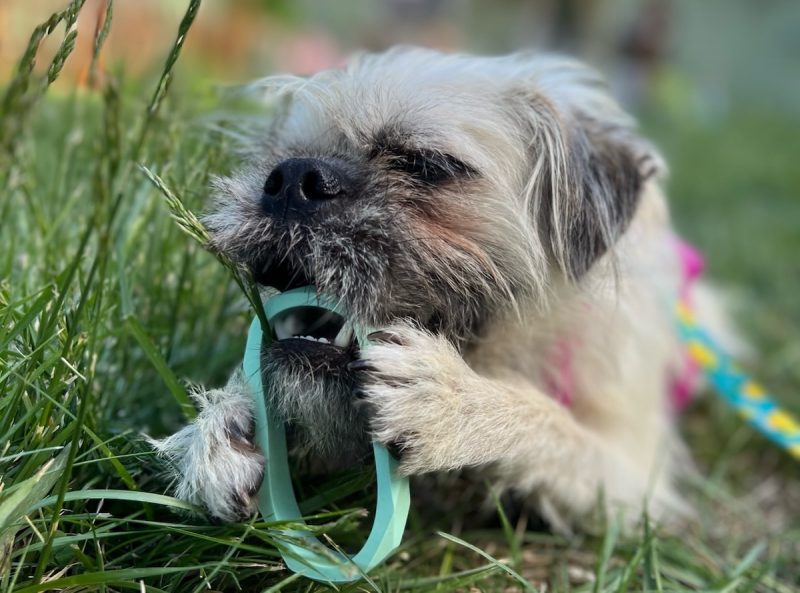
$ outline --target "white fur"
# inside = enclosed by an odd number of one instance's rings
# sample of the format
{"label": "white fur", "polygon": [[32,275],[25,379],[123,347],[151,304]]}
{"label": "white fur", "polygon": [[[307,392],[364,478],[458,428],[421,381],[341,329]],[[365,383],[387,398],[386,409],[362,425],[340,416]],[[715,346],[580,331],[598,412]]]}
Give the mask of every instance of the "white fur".
{"label": "white fur", "polygon": [[[401,337],[401,343],[376,343],[362,354],[375,367],[364,389],[374,412],[374,432],[379,440],[404,446],[402,472],[416,474],[474,467],[485,469],[501,485],[538,501],[554,522],[579,519],[591,509],[602,490],[607,503],[636,518],[644,504],[656,517],[675,518],[689,512],[675,488],[675,476],[691,467],[669,411],[668,375],[679,370],[682,356],[671,313],[682,279],[666,202],[658,181],[665,165],[653,147],[635,133],[633,122],[611,98],[594,72],[573,60],[524,54],[498,58],[442,55],[431,51],[405,49],[357,59],[344,70],[329,71],[310,78],[272,77],[252,85],[272,97],[292,96],[288,114],[263,138],[252,140],[251,150],[265,153],[312,139],[312,151],[358,149],[388,121],[410,122],[427,148],[462,157],[482,174],[468,190],[454,196],[474,214],[470,238],[485,257],[462,267],[496,289],[496,301],[510,301],[512,305],[495,313],[483,335],[464,356],[447,340],[399,320],[388,329]],[[212,514],[227,519],[240,514],[231,504],[231,492],[253,495],[260,476],[261,456],[232,447],[225,435],[231,422],[251,422],[250,401],[238,379],[223,390],[200,395],[201,415],[195,423],[156,446],[176,464],[179,480],[177,495],[206,505]],[[569,227],[586,197],[577,181],[576,155],[596,138],[629,151],[646,174],[635,214],[622,236],[616,236],[611,211],[598,202],[595,213],[604,238],[617,243],[577,281],[569,280]],[[257,164],[236,177],[217,181],[217,209],[206,220],[214,228],[218,245],[257,249],[259,222],[252,215],[266,173]],[[566,339],[570,343],[575,390],[572,408],[561,407],[545,390],[553,348]],[[540,214],[546,189],[554,215],[549,255]],[[720,310],[713,294],[704,290],[700,296],[703,312]],[[449,291],[476,284],[463,276],[450,278]],[[249,498],[243,510],[253,510]]]}
{"label": "white fur", "polygon": [[175,496],[207,509],[213,516],[229,521],[242,519],[256,510],[253,495],[262,480],[265,458],[248,442],[238,436],[252,433],[252,399],[241,373],[236,372],[224,389],[195,392],[194,397],[200,411],[194,422],[173,435],[162,440],[151,440],[152,446],[167,460],[177,480]]}
{"label": "white fur", "polygon": [[[407,475],[485,465],[502,486],[547,499],[553,523],[579,518],[593,507],[601,490],[608,505],[623,512],[629,523],[637,519],[644,505],[656,519],[686,517],[691,511],[674,489],[674,475],[693,469],[675,433],[667,401],[667,371],[680,363],[680,346],[674,334],[670,294],[677,296],[679,274],[660,192],[651,185],[635,222],[619,246],[620,274],[609,278],[610,258],[600,263],[578,288],[565,285],[556,291],[545,314],[530,306],[521,323],[516,314],[495,325],[465,361],[448,341],[401,323],[388,329],[400,336],[402,344],[375,344],[363,354],[376,369],[377,380],[369,386],[370,402],[376,407],[375,428],[378,439],[405,447],[401,469]],[[565,336],[572,344],[575,399],[569,410],[540,390],[551,359],[544,354]]]}

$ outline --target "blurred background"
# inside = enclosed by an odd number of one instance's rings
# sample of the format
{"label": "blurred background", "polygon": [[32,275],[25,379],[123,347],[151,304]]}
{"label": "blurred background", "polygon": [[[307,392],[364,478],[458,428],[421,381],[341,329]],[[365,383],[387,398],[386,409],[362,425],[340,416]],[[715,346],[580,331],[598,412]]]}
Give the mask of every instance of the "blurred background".
{"label": "blurred background", "polygon": [[[457,51],[502,53],[530,47],[573,53],[604,71],[623,104],[639,117],[644,129],[665,151],[672,173],[668,183],[678,228],[709,254],[711,276],[730,289],[744,331],[755,336],[775,389],[795,390],[800,381],[800,266],[796,260],[800,249],[800,2],[794,0],[393,0],[217,0],[203,3],[176,72],[176,85],[208,99],[220,87],[279,72],[307,74],[341,64],[353,51],[383,49],[397,43],[410,43]],[[113,3],[114,23],[102,54],[100,71],[112,72],[126,81],[151,81],[163,64],[168,42],[186,8],[185,0],[139,0]],[[0,0],[0,86],[8,80],[34,26],[66,3],[62,0]],[[87,87],[93,32],[103,20],[106,0],[88,0],[78,22],[77,48],[51,91],[57,94]],[[60,34],[46,40],[37,64],[47,64]]]}
{"label": "blurred background", "polygon": [[[495,54],[530,47],[574,53],[605,71],[629,107],[640,108],[656,94],[699,117],[721,120],[736,106],[745,105],[800,114],[800,4],[794,0],[520,0],[346,0],[332,3],[321,0],[219,0],[204,3],[187,45],[186,60],[207,77],[208,82],[236,82],[274,72],[310,73],[341,64],[354,50],[379,51],[397,43],[411,43],[448,50]],[[185,7],[184,0],[139,0],[114,3],[115,24],[105,51],[105,62],[123,62],[128,74],[140,74],[159,63],[164,49],[158,41],[168,38]],[[66,3],[60,0],[3,0],[0,4],[0,81],[7,79],[33,27]],[[87,9],[80,15],[78,44],[87,46],[69,65],[59,84],[85,81],[90,53],[91,33],[105,8],[105,0],[87,0]]]}

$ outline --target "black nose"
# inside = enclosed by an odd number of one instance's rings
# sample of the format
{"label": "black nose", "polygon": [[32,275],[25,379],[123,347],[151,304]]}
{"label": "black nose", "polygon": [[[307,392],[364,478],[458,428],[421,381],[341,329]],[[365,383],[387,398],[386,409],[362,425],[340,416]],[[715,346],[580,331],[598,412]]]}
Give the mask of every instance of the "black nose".
{"label": "black nose", "polygon": [[316,158],[292,158],[279,163],[268,176],[263,189],[264,197],[264,207],[268,214],[306,213],[318,207],[321,203],[344,195],[346,188],[345,176],[340,166]]}

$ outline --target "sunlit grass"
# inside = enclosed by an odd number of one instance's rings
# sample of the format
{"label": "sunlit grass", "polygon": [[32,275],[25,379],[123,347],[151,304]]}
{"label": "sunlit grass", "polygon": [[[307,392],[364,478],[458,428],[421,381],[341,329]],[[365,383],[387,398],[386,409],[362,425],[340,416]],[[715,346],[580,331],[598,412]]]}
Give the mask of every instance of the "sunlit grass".
{"label": "sunlit grass", "polygon": [[[208,241],[196,217],[204,208],[209,175],[228,170],[232,151],[225,135],[199,124],[198,101],[170,85],[180,68],[179,50],[200,3],[193,0],[173,40],[164,39],[165,65],[148,86],[129,84],[113,70],[96,77],[98,87],[54,96],[49,89],[75,44],[70,24],[83,3],[76,1],[37,30],[0,104],[0,569],[0,590],[18,593],[49,590],[96,591],[312,590],[320,588],[283,571],[277,549],[281,540],[274,526],[257,519],[245,524],[215,525],[192,513],[188,504],[170,497],[157,460],[141,438],[143,432],[158,435],[177,429],[193,413],[185,381],[219,385],[241,359],[254,294],[245,273],[203,249]],[[646,522],[638,533],[621,534],[612,521],[600,521],[595,532],[570,540],[508,521],[498,502],[498,528],[459,533],[458,524],[475,509],[458,502],[435,521],[414,509],[403,547],[367,582],[342,589],[437,591],[541,589],[546,583],[549,591],[794,591],[800,579],[798,468],[711,399],[689,414],[686,432],[712,478],[686,488],[701,510],[698,525],[683,534],[667,534]],[[673,151],[679,222],[712,255],[712,270],[743,287],[754,318],[747,325],[767,354],[760,368],[786,394],[798,393],[800,382],[796,333],[798,319],[796,259],[800,196],[798,168],[783,155],[798,154],[798,139],[777,120],[757,126],[746,121],[717,145],[717,131],[683,130],[695,139],[681,146],[680,128],[652,126]],[[323,494],[310,499],[303,511],[314,515],[315,532],[332,534],[339,541],[361,541],[367,528],[362,511]],[[38,42],[45,35],[61,36],[61,46],[51,64],[32,68]],[[741,154],[737,129],[756,153],[781,145],[764,166]],[[770,499],[741,498],[761,483],[784,489]],[[359,479],[344,477],[334,492],[351,495],[361,489]],[[96,56],[112,20],[111,15],[96,42]],[[750,238],[769,258],[749,252]],[[725,178],[732,158],[738,178]],[[764,187],[747,186],[755,177]],[[371,508],[369,498],[356,505]]]}

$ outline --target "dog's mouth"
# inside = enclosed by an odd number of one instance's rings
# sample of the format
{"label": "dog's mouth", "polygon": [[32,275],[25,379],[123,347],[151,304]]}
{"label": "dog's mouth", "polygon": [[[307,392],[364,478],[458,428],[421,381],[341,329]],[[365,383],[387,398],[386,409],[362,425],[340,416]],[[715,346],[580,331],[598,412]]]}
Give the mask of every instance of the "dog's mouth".
{"label": "dog's mouth", "polygon": [[252,267],[253,275],[254,280],[259,284],[275,288],[281,292],[313,284],[313,281],[309,275],[302,267],[293,265],[286,259],[270,258],[268,261],[262,262]]}
{"label": "dog's mouth", "polygon": [[352,324],[339,314],[319,307],[307,306],[292,309],[278,315],[273,322],[273,336],[276,341],[284,343],[293,342],[306,342],[306,346],[316,345],[333,347],[342,350],[348,349],[354,345],[355,337]]}
{"label": "dog's mouth", "polygon": [[[288,310],[276,316],[272,323],[273,340],[288,346],[307,348],[312,346],[329,347],[345,350],[354,345],[355,337],[352,324],[342,315],[324,308],[311,306],[304,306]],[[260,284],[275,288],[282,292],[311,285],[313,281],[301,267],[292,265],[285,259],[274,259],[254,268],[254,279]]]}

